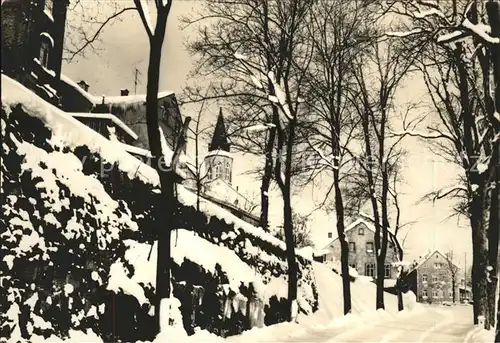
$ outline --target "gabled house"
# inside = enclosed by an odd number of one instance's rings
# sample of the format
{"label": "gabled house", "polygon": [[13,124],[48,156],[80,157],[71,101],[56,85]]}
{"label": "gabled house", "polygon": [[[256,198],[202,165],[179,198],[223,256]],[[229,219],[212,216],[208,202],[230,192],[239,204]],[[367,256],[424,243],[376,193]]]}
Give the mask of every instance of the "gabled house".
{"label": "gabled house", "polygon": [[[426,254],[422,256],[411,264],[406,277],[409,288],[416,295],[417,301],[421,302],[438,303],[458,301],[459,296],[458,281],[452,278],[457,275],[458,267],[449,261],[446,256],[437,250],[434,251],[430,251]],[[453,299],[453,286],[455,286],[455,299]],[[451,271],[453,267],[454,272]]]}
{"label": "gabled house", "polygon": [[[359,218],[346,227],[344,232],[348,242],[349,248],[349,265],[357,271],[361,275],[367,276],[375,278],[377,265],[375,246],[375,226],[371,220],[361,213]],[[399,245],[393,232],[389,230],[389,235],[387,251],[384,267],[386,279],[397,278],[397,268],[392,264],[398,260]],[[341,248],[339,238],[334,238],[333,233],[329,232],[327,237],[331,241],[322,249],[322,256],[315,258],[318,260],[327,263],[334,260],[340,260],[341,256]]]}

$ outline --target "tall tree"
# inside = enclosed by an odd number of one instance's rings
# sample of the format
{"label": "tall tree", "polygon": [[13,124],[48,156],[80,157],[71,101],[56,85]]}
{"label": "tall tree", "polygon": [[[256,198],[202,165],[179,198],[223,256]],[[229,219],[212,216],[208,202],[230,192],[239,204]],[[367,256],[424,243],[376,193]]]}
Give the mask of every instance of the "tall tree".
{"label": "tall tree", "polygon": [[336,226],[341,248],[341,269],[343,284],[344,314],[350,313],[351,309],[350,279],[349,272],[349,247],[344,233],[345,227],[345,218],[344,202],[342,192],[342,180],[348,171],[350,158],[348,150],[354,140],[359,119],[352,115],[353,109],[348,99],[349,95],[348,88],[352,86],[354,78],[352,70],[352,63],[356,55],[361,52],[364,46],[364,40],[369,34],[369,7],[355,1],[345,0],[318,0],[315,5],[316,14],[309,24],[309,38],[314,48],[314,57],[307,76],[307,97],[309,126],[307,125],[309,149],[316,166],[312,173],[312,177],[328,173],[331,177],[334,194],[334,203],[336,219]]}
{"label": "tall tree", "polygon": [[[391,137],[391,126],[395,117],[394,95],[412,62],[411,58],[403,52],[397,44],[391,40],[382,41],[376,40],[369,45],[368,53],[359,57],[355,65],[356,90],[352,101],[355,106],[360,119],[363,149],[362,153],[364,160],[361,166],[366,179],[375,227],[375,249],[377,265],[376,272],[376,309],[384,309],[384,269],[388,243],[390,182],[391,176],[403,156],[402,151],[399,146],[400,138]],[[371,74],[367,69],[374,70]]]}
{"label": "tall tree", "polygon": [[[463,168],[464,172],[458,185],[435,193],[434,198],[462,195],[458,210],[470,218],[473,246],[473,273],[474,320],[477,324],[479,316],[485,316],[485,328],[489,329],[495,320],[494,311],[497,282],[496,277],[490,278],[484,276],[499,274],[497,270],[498,260],[498,142],[496,138],[500,121],[495,115],[498,108],[494,100],[498,95],[498,91],[490,85],[491,80],[495,81],[494,65],[498,65],[498,46],[500,42],[498,35],[498,17],[498,1],[487,1],[484,5],[475,0],[467,1],[453,1],[449,3],[438,3],[419,0],[411,3],[397,0],[388,3],[393,13],[403,15],[409,25],[404,32],[396,32],[391,34],[413,42],[417,42],[426,46],[422,68],[433,106],[437,110],[442,126],[429,128],[431,132],[416,134],[424,138],[438,140],[437,145],[440,153]],[[452,144],[441,143],[446,141]]]}
{"label": "tall tree", "polygon": [[161,191],[160,201],[155,205],[156,213],[155,223],[157,231],[158,246],[156,280],[156,291],[155,316],[158,331],[164,329],[164,325],[170,325],[171,321],[170,315],[172,303],[170,302],[171,296],[171,234],[176,202],[174,189],[175,185],[175,171],[180,153],[185,147],[187,140],[186,136],[190,118],[186,118],[182,131],[177,139],[171,161],[164,161],[167,154],[166,147],[162,147],[162,139],[159,127],[158,108],[158,99],[160,68],[163,44],[165,36],[167,20],[171,9],[171,1],[156,0],[156,23],[152,24],[147,3],[139,0],[133,0],[147,34],[150,47],[147,79],[146,112],[147,130],[153,165],[159,176]]}

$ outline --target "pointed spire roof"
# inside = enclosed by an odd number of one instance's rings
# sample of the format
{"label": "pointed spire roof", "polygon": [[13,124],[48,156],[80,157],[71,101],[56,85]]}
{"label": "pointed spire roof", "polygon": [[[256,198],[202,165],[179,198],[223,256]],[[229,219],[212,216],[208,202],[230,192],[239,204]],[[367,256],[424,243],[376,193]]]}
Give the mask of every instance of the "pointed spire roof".
{"label": "pointed spire roof", "polygon": [[208,151],[221,150],[225,151],[230,152],[230,145],[227,139],[227,132],[225,127],[224,120],[222,112],[222,107],[220,110],[213,135],[212,140],[209,146]]}

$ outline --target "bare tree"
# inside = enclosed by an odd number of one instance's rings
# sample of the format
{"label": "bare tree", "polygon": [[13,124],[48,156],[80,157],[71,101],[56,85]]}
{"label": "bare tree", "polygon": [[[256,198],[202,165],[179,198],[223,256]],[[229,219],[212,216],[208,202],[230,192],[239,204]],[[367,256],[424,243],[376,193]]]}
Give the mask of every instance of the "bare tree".
{"label": "bare tree", "polygon": [[[343,0],[321,0],[316,2],[315,8],[316,14],[311,21],[309,29],[309,38],[314,48],[314,57],[310,67],[307,79],[307,92],[308,116],[309,124],[306,129],[307,135],[308,149],[315,167],[310,175],[312,179],[321,175],[328,174],[331,179],[332,187],[334,194],[334,203],[337,231],[341,248],[341,264],[343,284],[344,314],[351,312],[351,301],[348,254],[349,248],[344,232],[345,226],[345,212],[342,191],[342,181],[352,165],[348,149],[354,140],[358,128],[359,118],[352,115],[353,109],[348,97],[349,93],[348,88],[352,86],[354,78],[352,70],[352,64],[355,56],[363,50],[365,44],[363,40],[369,35],[370,10],[368,6],[355,1]],[[327,192],[327,198],[331,192]]]}
{"label": "bare tree", "polygon": [[[394,95],[401,81],[411,65],[412,61],[391,39],[382,43],[378,41],[373,42],[369,48],[370,53],[360,58],[356,64],[355,74],[357,85],[357,90],[353,100],[361,122],[363,142],[363,154],[366,159],[361,165],[366,181],[373,213],[375,229],[375,245],[377,265],[376,281],[377,289],[376,305],[377,309],[384,308],[384,266],[388,242],[389,214],[389,194],[391,176],[403,155],[399,145],[401,138],[395,138],[391,136],[391,120],[394,116]],[[376,71],[369,76],[366,70],[369,66]]]}
{"label": "bare tree", "polygon": [[[146,110],[147,130],[153,165],[159,176],[161,191],[161,200],[155,205],[156,213],[155,223],[157,227],[158,239],[158,246],[156,282],[156,292],[155,315],[157,328],[160,332],[162,322],[170,324],[170,318],[160,318],[160,313],[166,313],[168,317],[171,310],[169,300],[171,296],[171,253],[170,249],[172,225],[176,202],[175,197],[175,172],[180,154],[184,149],[187,142],[187,133],[190,117],[186,118],[181,132],[177,139],[170,165],[166,164],[162,143],[161,134],[159,129],[158,106],[159,77],[163,42],[164,42],[167,20],[170,12],[172,1],[155,0],[156,12],[156,23],[152,25],[148,4],[138,0],[133,0],[145,29],[149,40],[150,49],[147,79]],[[162,306],[168,308],[162,310]]]}

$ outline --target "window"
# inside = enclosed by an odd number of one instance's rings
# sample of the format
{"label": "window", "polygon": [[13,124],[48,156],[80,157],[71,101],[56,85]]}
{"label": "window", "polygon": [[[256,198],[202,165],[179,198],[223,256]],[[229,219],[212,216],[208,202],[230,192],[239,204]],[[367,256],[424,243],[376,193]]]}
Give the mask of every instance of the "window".
{"label": "window", "polygon": [[366,251],[369,252],[373,252],[373,242],[367,242],[366,245]]}
{"label": "window", "polygon": [[364,235],[364,228],[360,227],[358,230],[358,234],[360,235]]}
{"label": "window", "polygon": [[423,274],[422,277],[422,282],[427,282],[428,280],[427,274]]}
{"label": "window", "polygon": [[391,266],[388,264],[387,263],[384,267],[384,277],[386,278],[390,278],[391,276]]}
{"label": "window", "polygon": [[214,171],[214,179],[216,179],[220,177],[221,177],[222,173],[222,167],[221,163],[217,163],[215,166]]}
{"label": "window", "polygon": [[435,298],[439,297],[438,296],[438,290],[434,289],[432,291],[432,296]]}
{"label": "window", "polygon": [[374,277],[375,265],[376,264],[370,263],[369,263],[365,265],[365,276],[367,276]]}
{"label": "window", "polygon": [[427,297],[428,295],[427,289],[423,289],[422,291],[422,295],[423,297]]}
{"label": "window", "polygon": [[355,242],[349,242],[349,252],[356,252],[356,247]]}
{"label": "window", "polygon": [[44,11],[50,14],[54,13],[53,12],[53,0],[45,0]]}
{"label": "window", "polygon": [[353,263],[349,264],[350,267],[354,269],[356,269],[356,263]]}
{"label": "window", "polygon": [[328,232],[328,238],[332,238],[333,235],[332,232]]}
{"label": "window", "polygon": [[438,282],[438,276],[436,275],[432,275],[432,282]]}
{"label": "window", "polygon": [[225,164],[224,162],[224,174],[225,178],[229,179],[230,173],[231,175],[230,162],[228,161],[227,160]]}
{"label": "window", "polygon": [[48,68],[48,64],[49,56],[50,46],[48,42],[44,40],[42,40],[40,50],[40,57],[39,55],[40,64],[46,68]]}

